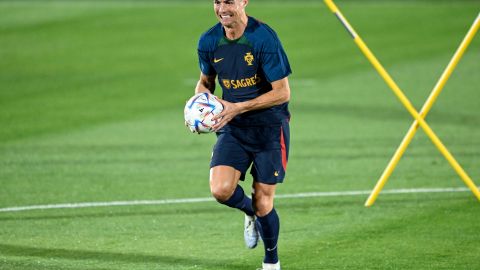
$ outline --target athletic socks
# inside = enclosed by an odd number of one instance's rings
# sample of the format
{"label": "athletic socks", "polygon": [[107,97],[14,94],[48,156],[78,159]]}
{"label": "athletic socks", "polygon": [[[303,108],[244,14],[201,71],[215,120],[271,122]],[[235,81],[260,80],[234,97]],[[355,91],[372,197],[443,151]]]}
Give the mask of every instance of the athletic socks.
{"label": "athletic socks", "polygon": [[[277,245],[279,234],[279,230],[280,226],[279,222],[279,218],[274,208],[273,207],[272,211],[265,216],[261,217],[257,216],[256,223],[257,228],[260,233],[262,239],[264,244],[265,255],[264,259],[264,263],[274,264],[278,262],[278,250]],[[242,211],[247,215],[254,216],[254,211],[252,205],[252,200],[245,195],[243,188],[239,184],[232,195],[227,201],[223,202],[219,201],[220,203],[228,206],[234,208],[236,208]]]}
{"label": "athletic socks", "polygon": [[228,206],[234,208],[236,208],[242,211],[246,214],[250,216],[255,216],[254,212],[251,199],[245,195],[243,188],[239,185],[237,185],[237,186],[231,197],[226,201],[225,202],[219,201],[220,203]]}
{"label": "athletic socks", "polygon": [[279,222],[279,218],[274,208],[273,207],[272,211],[263,217],[257,217],[256,221],[257,223],[257,228],[259,231],[264,244],[265,254],[264,263],[269,263],[273,264],[278,262],[278,250],[277,245],[279,234],[280,223]]}

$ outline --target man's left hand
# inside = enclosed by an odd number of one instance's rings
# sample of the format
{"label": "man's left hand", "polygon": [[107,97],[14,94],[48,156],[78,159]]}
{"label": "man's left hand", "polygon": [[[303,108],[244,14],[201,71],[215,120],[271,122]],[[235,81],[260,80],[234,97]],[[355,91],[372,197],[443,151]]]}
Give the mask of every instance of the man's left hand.
{"label": "man's left hand", "polygon": [[240,104],[241,103],[232,103],[221,99],[217,99],[222,103],[223,107],[223,111],[219,114],[212,118],[212,120],[217,121],[218,121],[213,127],[214,131],[216,132],[222,128],[224,126],[236,116],[241,113],[242,113],[242,108]]}

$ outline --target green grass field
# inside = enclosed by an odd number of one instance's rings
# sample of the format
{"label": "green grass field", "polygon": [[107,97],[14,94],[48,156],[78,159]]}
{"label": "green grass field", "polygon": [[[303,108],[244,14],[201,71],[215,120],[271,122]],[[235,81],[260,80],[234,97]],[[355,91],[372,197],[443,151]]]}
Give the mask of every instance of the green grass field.
{"label": "green grass field", "polygon": [[[0,1],[0,208],[47,204],[198,198],[209,198],[208,166],[214,135],[193,136],[183,125],[183,104],[192,94],[199,72],[196,53],[198,36],[216,22],[209,1]],[[290,78],[292,91],[291,152],[286,182],[278,187],[278,195],[317,192],[371,190],[413,120],[362,54],[337,20],[321,1],[252,1],[248,9],[249,14],[266,22],[277,31],[289,56],[293,72]],[[163,269],[244,270],[260,267],[264,249],[247,250],[243,243],[243,215],[214,202],[199,203],[36,210],[0,213],[0,269],[130,269]],[[480,269],[480,205],[470,191],[437,193],[381,194],[374,207],[364,208],[367,195],[277,199],[276,206],[282,222],[279,249],[283,269]],[[338,6],[417,108],[422,105],[480,10],[479,1],[357,1],[337,0]],[[475,182],[480,185],[480,114],[478,110],[480,98],[480,39],[477,35],[428,117],[428,122]],[[384,189],[465,187],[460,179],[424,133],[420,130]],[[250,178],[243,185],[248,190]]]}

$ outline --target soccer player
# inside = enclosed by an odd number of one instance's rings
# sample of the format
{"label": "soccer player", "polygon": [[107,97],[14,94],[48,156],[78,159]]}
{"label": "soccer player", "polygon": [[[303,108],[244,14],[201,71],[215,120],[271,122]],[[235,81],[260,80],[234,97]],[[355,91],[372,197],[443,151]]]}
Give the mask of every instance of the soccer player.
{"label": "soccer player", "polygon": [[[260,235],[264,244],[265,255],[262,265],[262,270],[280,270],[280,263],[278,257],[279,218],[273,204],[276,184],[284,181],[289,149],[289,118],[288,103],[290,96],[288,77],[291,71],[287,57],[277,35],[269,26],[246,14],[245,9],[249,0],[214,0],[214,11],[219,22],[201,36],[198,45],[198,52],[201,74],[195,90],[196,93],[205,92],[214,93],[216,77],[221,86],[223,95],[221,102],[224,107],[223,112],[214,118],[217,122],[214,127],[217,137],[217,141],[214,147],[210,167],[210,187],[212,195],[222,204],[245,212],[245,225],[244,238],[248,248],[256,247]],[[238,181],[244,180],[247,170],[251,166],[250,172],[253,177],[252,199],[246,196]]]}

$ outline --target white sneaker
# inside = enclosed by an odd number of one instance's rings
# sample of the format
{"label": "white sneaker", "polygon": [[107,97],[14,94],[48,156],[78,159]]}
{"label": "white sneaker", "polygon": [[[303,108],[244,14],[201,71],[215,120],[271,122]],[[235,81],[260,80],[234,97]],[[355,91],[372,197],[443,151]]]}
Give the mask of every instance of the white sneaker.
{"label": "white sneaker", "polygon": [[259,239],[259,234],[255,224],[255,216],[253,216],[245,215],[244,232],[244,238],[246,246],[250,249],[252,249],[256,247]]}
{"label": "white sneaker", "polygon": [[259,270],[281,270],[280,263],[280,261],[278,261],[278,262],[274,264],[266,263],[262,263],[262,268],[260,269],[256,269]]}

